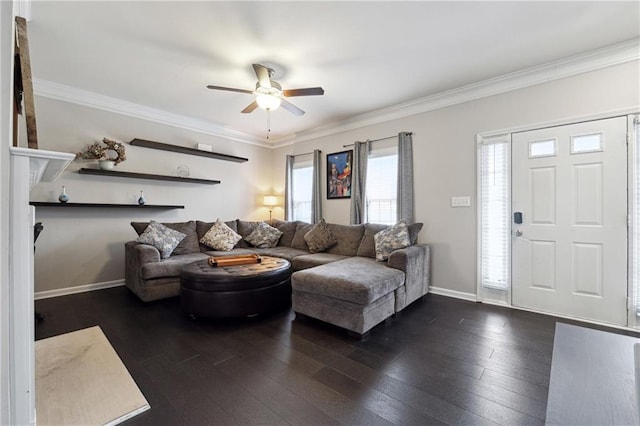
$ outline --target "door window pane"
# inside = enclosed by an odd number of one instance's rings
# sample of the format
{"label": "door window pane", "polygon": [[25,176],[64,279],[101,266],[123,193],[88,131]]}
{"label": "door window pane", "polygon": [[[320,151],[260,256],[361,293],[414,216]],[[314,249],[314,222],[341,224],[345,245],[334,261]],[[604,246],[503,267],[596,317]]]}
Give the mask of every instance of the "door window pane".
{"label": "door window pane", "polygon": [[538,141],[533,141],[529,143],[529,158],[556,156],[556,139],[550,139],[550,140]]}
{"label": "door window pane", "polygon": [[602,133],[597,133],[599,134],[595,134],[576,136],[571,136],[571,153],[573,154],[577,153],[596,152],[603,150],[602,141]]}

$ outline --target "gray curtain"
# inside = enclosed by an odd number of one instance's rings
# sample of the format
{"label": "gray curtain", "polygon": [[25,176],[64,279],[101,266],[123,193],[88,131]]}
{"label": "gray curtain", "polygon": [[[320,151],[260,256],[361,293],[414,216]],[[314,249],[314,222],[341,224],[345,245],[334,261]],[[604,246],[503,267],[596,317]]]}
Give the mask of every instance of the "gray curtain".
{"label": "gray curtain", "polygon": [[397,220],[405,219],[408,224],[414,223],[414,198],[413,175],[412,133],[408,132],[401,132],[398,136],[398,169],[397,192]]}
{"label": "gray curtain", "polygon": [[366,223],[367,219],[366,214],[366,196],[365,192],[366,186],[366,177],[368,157],[371,145],[369,140],[364,142],[355,142],[354,147],[354,159],[352,167],[351,203],[350,216],[351,224],[357,224]]}
{"label": "gray curtain", "polygon": [[311,223],[318,223],[322,218],[322,208],[321,163],[321,151],[317,149],[313,151],[312,193],[312,202]]}
{"label": "gray curtain", "polygon": [[286,160],[285,183],[285,200],[284,205],[285,209],[285,220],[289,221],[293,220],[292,195],[292,179],[294,159],[294,155],[286,155]]}

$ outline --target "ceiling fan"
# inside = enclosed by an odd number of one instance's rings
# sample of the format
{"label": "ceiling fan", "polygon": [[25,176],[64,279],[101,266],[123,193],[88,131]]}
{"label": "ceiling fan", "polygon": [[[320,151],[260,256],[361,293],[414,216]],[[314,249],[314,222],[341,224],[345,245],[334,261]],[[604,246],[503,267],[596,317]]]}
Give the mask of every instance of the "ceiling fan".
{"label": "ceiling fan", "polygon": [[256,99],[244,109],[240,112],[245,113],[250,113],[259,107],[267,111],[271,111],[276,109],[280,106],[292,113],[299,116],[306,112],[284,99],[286,97],[324,95],[324,89],[320,87],[284,90],[278,82],[271,80],[274,70],[263,65],[257,64],[253,64],[254,71],[258,79],[255,90],[250,90],[208,85],[207,88],[211,89],[237,92],[250,94],[254,94]]}

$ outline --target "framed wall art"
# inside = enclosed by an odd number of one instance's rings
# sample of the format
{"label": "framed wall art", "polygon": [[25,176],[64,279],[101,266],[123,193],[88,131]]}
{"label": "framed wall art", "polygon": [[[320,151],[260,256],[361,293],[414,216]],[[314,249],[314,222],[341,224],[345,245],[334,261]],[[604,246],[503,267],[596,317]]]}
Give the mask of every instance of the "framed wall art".
{"label": "framed wall art", "polygon": [[351,188],[352,176],[351,169],[353,161],[353,150],[344,151],[330,154],[327,154],[327,199],[334,199],[351,198]]}

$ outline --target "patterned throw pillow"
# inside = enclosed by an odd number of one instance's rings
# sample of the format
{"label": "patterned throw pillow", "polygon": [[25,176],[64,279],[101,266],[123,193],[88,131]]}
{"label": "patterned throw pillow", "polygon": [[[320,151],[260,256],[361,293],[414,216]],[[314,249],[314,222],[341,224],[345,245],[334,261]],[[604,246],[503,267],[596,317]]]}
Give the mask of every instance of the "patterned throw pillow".
{"label": "patterned throw pillow", "polygon": [[407,223],[405,221],[401,221],[392,226],[380,231],[374,235],[376,258],[377,261],[386,261],[390,255],[395,250],[411,246]]}
{"label": "patterned throw pillow", "polygon": [[259,222],[254,231],[246,237],[244,239],[248,242],[254,246],[258,248],[268,248],[275,247],[278,243],[279,238],[282,236],[283,232],[271,226],[264,222]]}
{"label": "patterned throw pillow", "polygon": [[215,250],[224,251],[229,251],[233,249],[237,242],[243,238],[239,234],[234,231],[222,221],[218,219],[200,240],[201,243]]}
{"label": "patterned throw pillow", "polygon": [[309,247],[309,251],[312,253],[322,252],[326,250],[337,243],[337,241],[323,218],[321,221],[313,226],[309,232],[304,235],[304,239]]}
{"label": "patterned throw pillow", "polygon": [[138,237],[137,242],[154,246],[160,251],[161,257],[164,259],[169,257],[174,250],[186,236],[186,234],[180,232],[169,228],[162,224],[151,220],[144,232]]}

